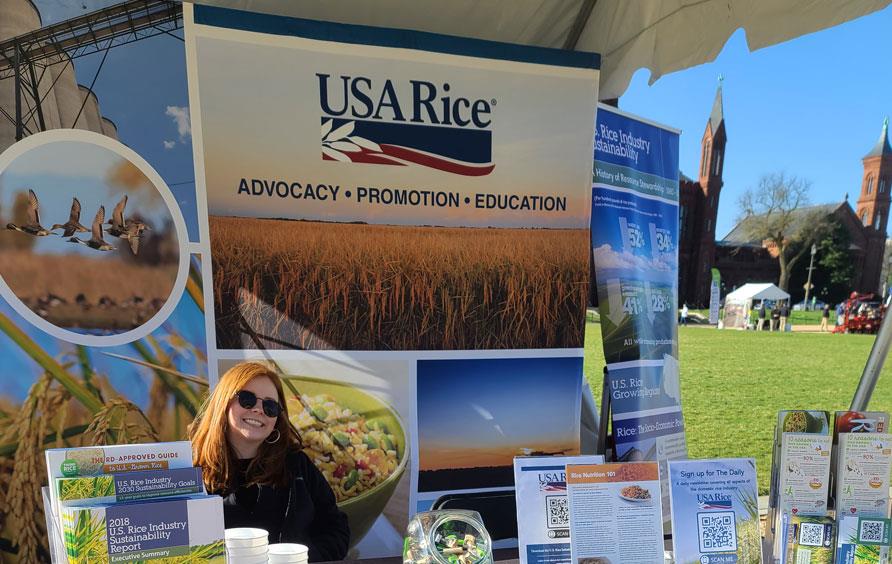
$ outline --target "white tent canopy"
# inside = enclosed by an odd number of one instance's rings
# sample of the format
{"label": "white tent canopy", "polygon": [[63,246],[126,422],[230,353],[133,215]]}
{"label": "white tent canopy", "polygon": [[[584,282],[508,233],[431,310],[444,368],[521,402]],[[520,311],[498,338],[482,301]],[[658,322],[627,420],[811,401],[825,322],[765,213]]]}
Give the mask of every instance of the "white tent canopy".
{"label": "white tent canopy", "polygon": [[652,83],[662,75],[714,60],[732,33],[740,28],[745,28],[749,49],[755,50],[834,26],[886,7],[892,0],[487,0],[302,0],[298,2],[281,0],[194,0],[199,3],[245,10],[342,23],[415,30],[519,44],[595,52],[602,56],[599,97],[603,100],[619,97],[624,93],[634,72],[640,68],[650,68]]}
{"label": "white tent canopy", "polygon": [[731,302],[739,303],[754,300],[786,300],[790,298],[790,294],[782,290],[774,284],[768,283],[747,283],[726,296],[726,303]]}

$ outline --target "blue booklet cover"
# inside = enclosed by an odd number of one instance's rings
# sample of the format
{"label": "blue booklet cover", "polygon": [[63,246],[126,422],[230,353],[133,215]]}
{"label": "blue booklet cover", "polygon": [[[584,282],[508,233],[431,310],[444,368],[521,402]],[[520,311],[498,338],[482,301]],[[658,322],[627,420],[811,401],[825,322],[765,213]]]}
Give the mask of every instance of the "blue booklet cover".
{"label": "blue booklet cover", "polygon": [[760,525],[758,507],[758,487],[754,459],[716,459],[712,460],[670,460],[668,464],[674,559],[677,564],[690,564],[704,562],[711,564],[762,564]]}

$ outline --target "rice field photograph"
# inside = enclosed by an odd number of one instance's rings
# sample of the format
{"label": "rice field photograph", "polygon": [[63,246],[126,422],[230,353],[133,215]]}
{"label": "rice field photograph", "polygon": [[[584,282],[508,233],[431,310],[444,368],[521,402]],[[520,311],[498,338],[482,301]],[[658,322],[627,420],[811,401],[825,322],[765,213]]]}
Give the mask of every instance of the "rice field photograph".
{"label": "rice field photograph", "polygon": [[[514,483],[513,460],[515,456],[575,455],[579,452],[579,396],[582,384],[582,358],[558,357],[554,358],[511,358],[432,360],[418,360],[417,374],[419,465],[418,488],[420,492],[447,491],[488,487],[512,487]],[[506,401],[506,390],[510,390],[510,401]]]}
{"label": "rice field photograph", "polygon": [[[99,348],[75,345],[37,329],[0,299],[0,347],[3,351],[4,378],[0,382],[0,561],[18,564],[50,562],[40,487],[48,485],[43,450],[50,448],[182,440],[208,390],[206,338],[199,262],[194,260],[185,293],[168,319],[158,328],[145,337],[125,345]],[[90,542],[90,532],[87,526],[78,542]],[[107,491],[99,480],[90,495]],[[84,492],[68,492],[71,497]]]}
{"label": "rice field photograph", "polygon": [[217,345],[223,349],[451,350],[582,347],[584,333],[582,317],[588,292],[588,231],[581,229],[538,229],[411,226],[212,216],[210,222]]}
{"label": "rice field photograph", "polygon": [[138,166],[107,146],[116,143],[107,139],[100,145],[91,133],[66,132],[64,141],[56,136],[43,143],[37,142],[12,157],[5,156],[0,179],[0,276],[8,290],[6,298],[18,302],[52,326],[81,334],[114,335],[134,329],[154,317],[172,294],[180,260],[180,246],[173,216],[160,191],[168,188],[156,186]]}

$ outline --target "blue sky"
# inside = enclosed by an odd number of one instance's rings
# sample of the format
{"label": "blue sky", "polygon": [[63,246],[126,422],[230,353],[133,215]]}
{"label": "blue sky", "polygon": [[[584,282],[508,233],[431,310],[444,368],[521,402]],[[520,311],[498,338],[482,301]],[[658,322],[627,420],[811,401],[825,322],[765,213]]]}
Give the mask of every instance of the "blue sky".
{"label": "blue sky", "polygon": [[[191,131],[188,120],[183,118],[188,106],[184,43],[169,35],[164,34],[109,50],[104,64],[102,52],[84,56],[74,60],[78,83],[88,86],[95,81],[93,88],[98,98],[102,115],[112,120],[117,126],[119,139],[143,157],[162,177],[169,186],[178,200],[192,240],[197,240],[197,221],[195,213],[194,174],[192,159]],[[37,0],[45,25],[115,3],[110,0],[88,0],[74,3],[61,0]],[[173,33],[182,38],[182,29]],[[88,10],[81,9],[82,4],[88,6]]]}
{"label": "blue sky", "polygon": [[847,191],[853,206],[859,195],[862,170],[861,159],[878,140],[885,115],[892,115],[892,50],[888,38],[892,23],[892,7],[851,22],[752,53],[748,51],[743,30],[737,30],[714,62],[664,76],[648,87],[649,71],[639,69],[625,95],[620,100],[620,109],[681,129],[680,169],[689,176],[696,176],[699,163],[700,141],[713,103],[719,74],[724,76],[724,108],[728,141],[716,236],[722,239],[733,226],[739,213],[738,198],[748,188],[756,185],[761,174],[782,170],[812,181],[812,202],[817,203],[842,201]]}

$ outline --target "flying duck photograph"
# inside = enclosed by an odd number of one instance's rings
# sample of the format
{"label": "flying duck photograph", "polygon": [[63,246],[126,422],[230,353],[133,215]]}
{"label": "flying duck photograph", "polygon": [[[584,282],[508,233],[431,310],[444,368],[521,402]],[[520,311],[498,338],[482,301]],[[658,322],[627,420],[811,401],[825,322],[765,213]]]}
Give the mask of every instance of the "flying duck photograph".
{"label": "flying duck photograph", "polygon": [[180,243],[172,213],[160,190],[139,167],[108,147],[86,141],[56,139],[32,148],[13,159],[0,173],[0,225],[6,225],[6,229],[0,229],[0,278],[19,301],[52,325],[81,334],[112,335],[132,330],[151,319],[170,297],[176,279],[180,254]]}

